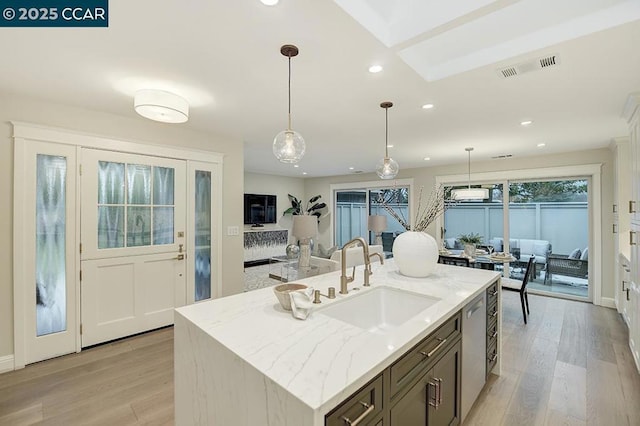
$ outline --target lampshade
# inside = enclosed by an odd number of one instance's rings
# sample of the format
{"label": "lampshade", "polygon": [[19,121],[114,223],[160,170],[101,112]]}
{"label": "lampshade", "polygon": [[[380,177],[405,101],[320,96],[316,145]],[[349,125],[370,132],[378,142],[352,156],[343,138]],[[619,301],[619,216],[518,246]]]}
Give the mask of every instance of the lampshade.
{"label": "lampshade", "polygon": [[471,152],[475,148],[471,147],[465,148],[468,153],[468,187],[466,188],[455,189],[451,191],[451,198],[456,201],[469,200],[483,200],[489,198],[489,193],[488,189],[484,188],[471,188],[470,181],[470,158]]}
{"label": "lampshade", "polygon": [[297,163],[304,156],[306,148],[305,142],[302,136],[291,128],[291,58],[297,56],[299,52],[298,48],[293,45],[283,45],[281,48],[281,54],[288,57],[289,74],[288,81],[288,124],[287,129],[277,134],[273,141],[272,148],[273,153],[278,160],[284,163]]}
{"label": "lampshade", "polygon": [[188,102],[183,98],[175,94],[160,90],[144,89],[136,92],[134,99],[134,107],[136,112],[143,117],[156,121],[168,123],[183,123],[188,120],[189,108]]}
{"label": "lampshade", "polygon": [[315,236],[318,231],[317,220],[316,216],[312,215],[294,215],[293,218],[293,223],[292,234],[296,237],[301,240],[311,238]]}
{"label": "lampshade", "polygon": [[458,201],[465,200],[480,200],[489,199],[489,194],[488,189],[484,188],[462,188],[460,189],[455,189],[451,191],[451,198]]}
{"label": "lampshade", "polygon": [[376,167],[376,172],[378,176],[382,179],[393,179],[397,175],[399,170],[399,166],[396,161],[389,157],[388,152],[388,108],[392,107],[393,103],[388,101],[380,103],[380,107],[385,109],[385,156],[378,163]]}
{"label": "lampshade", "polygon": [[370,215],[368,218],[368,230],[375,232],[380,232],[384,231],[387,227],[387,217],[382,215]]}

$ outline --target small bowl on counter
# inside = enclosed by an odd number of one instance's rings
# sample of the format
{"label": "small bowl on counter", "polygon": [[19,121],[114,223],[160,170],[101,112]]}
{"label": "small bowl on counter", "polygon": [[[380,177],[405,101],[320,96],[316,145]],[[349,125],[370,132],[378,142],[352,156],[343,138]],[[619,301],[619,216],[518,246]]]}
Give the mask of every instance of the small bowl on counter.
{"label": "small bowl on counter", "polygon": [[282,284],[280,285],[276,285],[273,289],[275,295],[283,308],[288,311],[292,311],[291,304],[291,300],[289,294],[293,291],[302,290],[307,288],[308,286],[304,284]]}

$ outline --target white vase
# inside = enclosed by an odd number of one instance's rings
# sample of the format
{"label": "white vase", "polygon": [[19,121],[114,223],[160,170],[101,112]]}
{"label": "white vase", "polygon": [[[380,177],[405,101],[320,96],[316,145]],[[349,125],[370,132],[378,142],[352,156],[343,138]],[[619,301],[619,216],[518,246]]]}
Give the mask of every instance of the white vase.
{"label": "white vase", "polygon": [[433,271],[437,263],[439,253],[436,240],[430,235],[424,232],[418,232],[408,231],[399,235],[394,241],[392,250],[395,262],[398,267],[400,274],[411,277],[426,277]]}
{"label": "white vase", "polygon": [[465,243],[464,246],[464,253],[466,257],[471,258],[475,258],[476,248],[476,244]]}

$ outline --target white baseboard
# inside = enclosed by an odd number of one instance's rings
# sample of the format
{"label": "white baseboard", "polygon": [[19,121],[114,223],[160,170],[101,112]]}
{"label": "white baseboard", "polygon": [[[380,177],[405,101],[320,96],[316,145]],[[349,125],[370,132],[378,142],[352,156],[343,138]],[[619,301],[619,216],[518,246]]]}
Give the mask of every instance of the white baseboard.
{"label": "white baseboard", "polygon": [[616,309],[615,300],[614,298],[603,297],[602,296],[600,305],[604,307]]}
{"label": "white baseboard", "polygon": [[8,355],[0,357],[0,373],[4,373],[9,371],[13,371],[15,369],[14,362],[14,356],[12,355]]}

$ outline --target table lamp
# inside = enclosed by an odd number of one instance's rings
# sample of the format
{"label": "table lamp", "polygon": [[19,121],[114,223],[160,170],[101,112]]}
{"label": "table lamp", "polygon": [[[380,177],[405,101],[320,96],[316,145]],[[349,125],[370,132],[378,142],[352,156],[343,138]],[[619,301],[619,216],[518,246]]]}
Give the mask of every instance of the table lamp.
{"label": "table lamp", "polygon": [[313,215],[295,215],[293,218],[293,224],[292,233],[299,241],[300,250],[299,267],[310,267],[310,258],[311,254],[310,239],[316,235],[318,231],[317,217]]}
{"label": "table lamp", "polygon": [[370,215],[368,219],[368,229],[375,233],[375,239],[374,244],[378,245],[382,245],[382,238],[381,234],[387,227],[387,217],[382,215]]}

